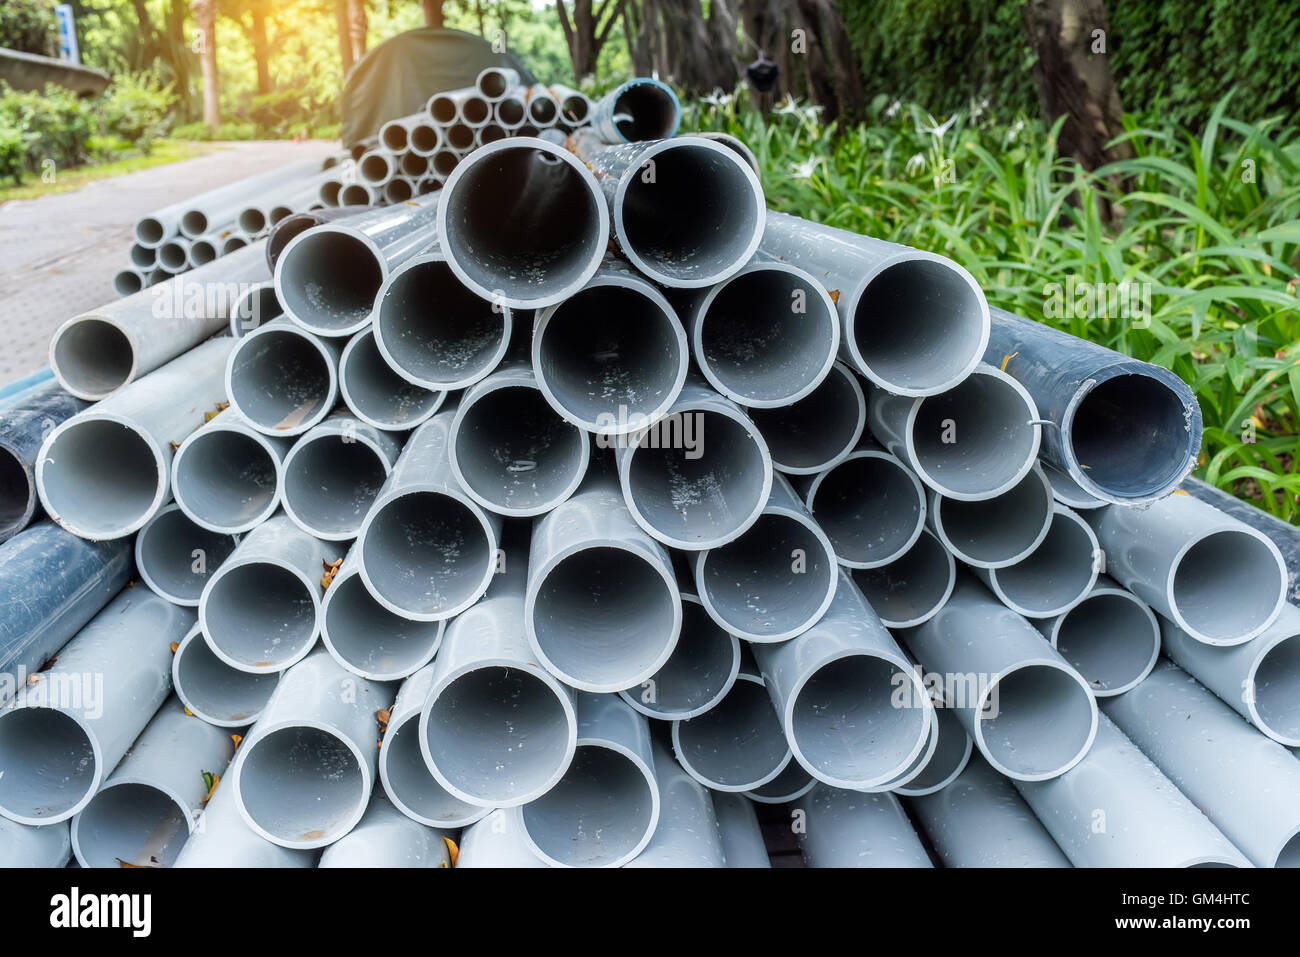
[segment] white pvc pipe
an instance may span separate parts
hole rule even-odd
[[[660,811],[658,824],[650,841],[640,855],[623,866],[634,868],[718,868],[726,866],[721,836],[709,791],[687,774],[663,745],[656,741],[652,745],[655,778],[659,789]]]
[[[797,762],[791,761],[778,776],[765,784],[748,792],[744,792],[744,796],[755,803],[764,804],[784,804],[794,802],[812,790],[819,783]]]
[[[314,850],[290,849],[270,842],[250,828],[240,813],[234,787],[227,780],[209,800],[173,866],[177,868],[314,868],[319,853]]]
[[[283,480],[282,464],[290,446],[291,439],[266,435],[253,428],[234,409],[228,408],[186,438],[175,452],[172,464],[172,484],[177,506],[199,526],[217,532],[236,534],[250,531],[271,517],[280,505]]]
[[[168,600],[180,605],[196,607],[206,582],[221,564],[235,549],[237,542],[233,535],[213,532],[194,523],[173,503],[159,511],[141,530],[135,540],[136,565],[144,582],[154,591]]]
[[[325,849],[318,864],[319,868],[451,868],[450,850],[443,833],[415,821],[399,812],[381,791],[377,790],[372,795],[367,811],[353,830]]]
[[[798,803],[806,815],[798,839],[805,863],[808,867],[900,868],[928,868],[933,866],[927,853],[896,797],[888,793],[864,794],[820,784]]]
[[[201,720],[218,727],[231,728],[246,727],[258,719],[278,684],[281,673],[253,674],[233,668],[215,655],[203,637],[200,626],[196,624],[180,643],[172,658],[172,680],[177,696],[188,710]]]
[[[765,843],[753,803],[740,794],[716,792],[711,795],[721,840],[726,866],[730,868],[770,868],[771,864],[766,849]]]
[[[341,340],[316,336],[282,317],[260,327],[235,341],[225,366],[225,388],[230,404],[250,426],[263,434],[282,437],[300,435],[324,419],[336,403],[338,395],[338,365],[343,344]]]
[[[895,792],[902,795],[917,797],[938,793],[952,784],[972,760],[973,744],[953,710],[936,703],[934,732],[937,737],[937,744],[919,773],[906,783],[895,788]]]
[[[525,839],[522,824],[517,813],[511,810],[491,810],[486,817],[467,827],[461,836],[457,868],[547,868],[546,864],[532,852]]]
[[[7,869],[18,868],[61,868],[68,864],[71,851],[69,825],[65,822],[40,827],[22,824],[0,817],[0,866]]]
[[[339,369],[341,397],[349,410],[361,420],[376,428],[392,431],[405,431],[414,428],[436,413],[446,399],[446,391],[431,391],[408,381],[387,363],[376,345],[373,328],[369,328],[357,333],[343,350]]]

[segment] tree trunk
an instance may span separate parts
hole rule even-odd
[[[192,0],[191,6],[194,13],[200,41],[200,59],[204,92],[204,107],[203,118],[215,139],[221,126],[219,80],[215,24],[216,20],[216,0]]]
[[[598,11],[593,0],[573,0],[572,20],[564,0],[557,0],[555,5],[564,38],[569,50],[575,80],[580,83],[586,77],[594,75],[600,52],[627,5],[627,0],[603,0]]]
[[[443,0],[421,0],[424,17],[425,26],[441,29],[445,27],[445,18],[443,8]]]
[[[255,0],[251,8],[252,36],[258,81],[258,92],[263,95],[269,94],[271,87],[269,64],[269,53],[266,22],[267,6],[264,0]]]
[[[353,56],[350,36],[347,6],[347,0],[335,0],[335,10],[336,28],[339,45],[343,74],[345,78],[354,64],[355,60]]]
[[[366,54],[368,25],[365,0],[347,0],[349,33],[353,62],[358,61]]]

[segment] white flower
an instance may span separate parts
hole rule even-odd
[[[920,152],[912,156],[907,162],[905,169],[907,174],[912,175],[924,169],[926,161],[924,157]]]
[[[796,114],[801,111],[791,95],[787,93],[786,97],[778,104],[773,108],[773,112],[779,114]]]
[[[720,87],[716,87],[709,95],[701,97],[700,101],[715,107],[725,107],[732,101],[732,95],[725,93]]]
[[[806,180],[810,179],[816,169],[817,163],[817,158],[813,157],[792,166],[792,176],[797,179]]]
[[[902,105],[900,100],[895,99],[885,111],[884,115],[886,119],[893,119],[898,113]]]
[[[930,117],[931,126],[922,127],[918,127],[918,132],[923,132],[928,133],[937,138],[942,138],[956,122],[959,114],[955,114],[941,125],[935,126],[933,117]]]

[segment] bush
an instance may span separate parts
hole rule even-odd
[[[49,84],[44,92],[14,91],[6,84],[0,87],[0,139],[5,145],[4,174],[17,181],[26,172],[42,172],[53,162],[55,170],[83,164],[89,158],[88,141],[96,130],[91,105],[64,88]]]
[[[104,130],[108,133],[121,137],[148,154],[154,140],[165,134],[169,121],[169,110],[177,98],[156,74],[143,72],[138,74],[128,74],[117,77],[99,102],[98,109]]]
[[[201,121],[197,121],[173,126],[169,135],[171,139],[198,141],[207,141],[212,139],[211,132],[207,124]]]
[[[54,56],[58,54],[57,27],[53,12],[53,4],[46,0],[4,0],[0,5],[0,47],[39,55]]]

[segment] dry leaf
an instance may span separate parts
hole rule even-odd
[[[445,836],[443,838],[447,845],[451,860],[451,865],[454,869],[458,861],[459,849],[456,843],[451,839]]]

